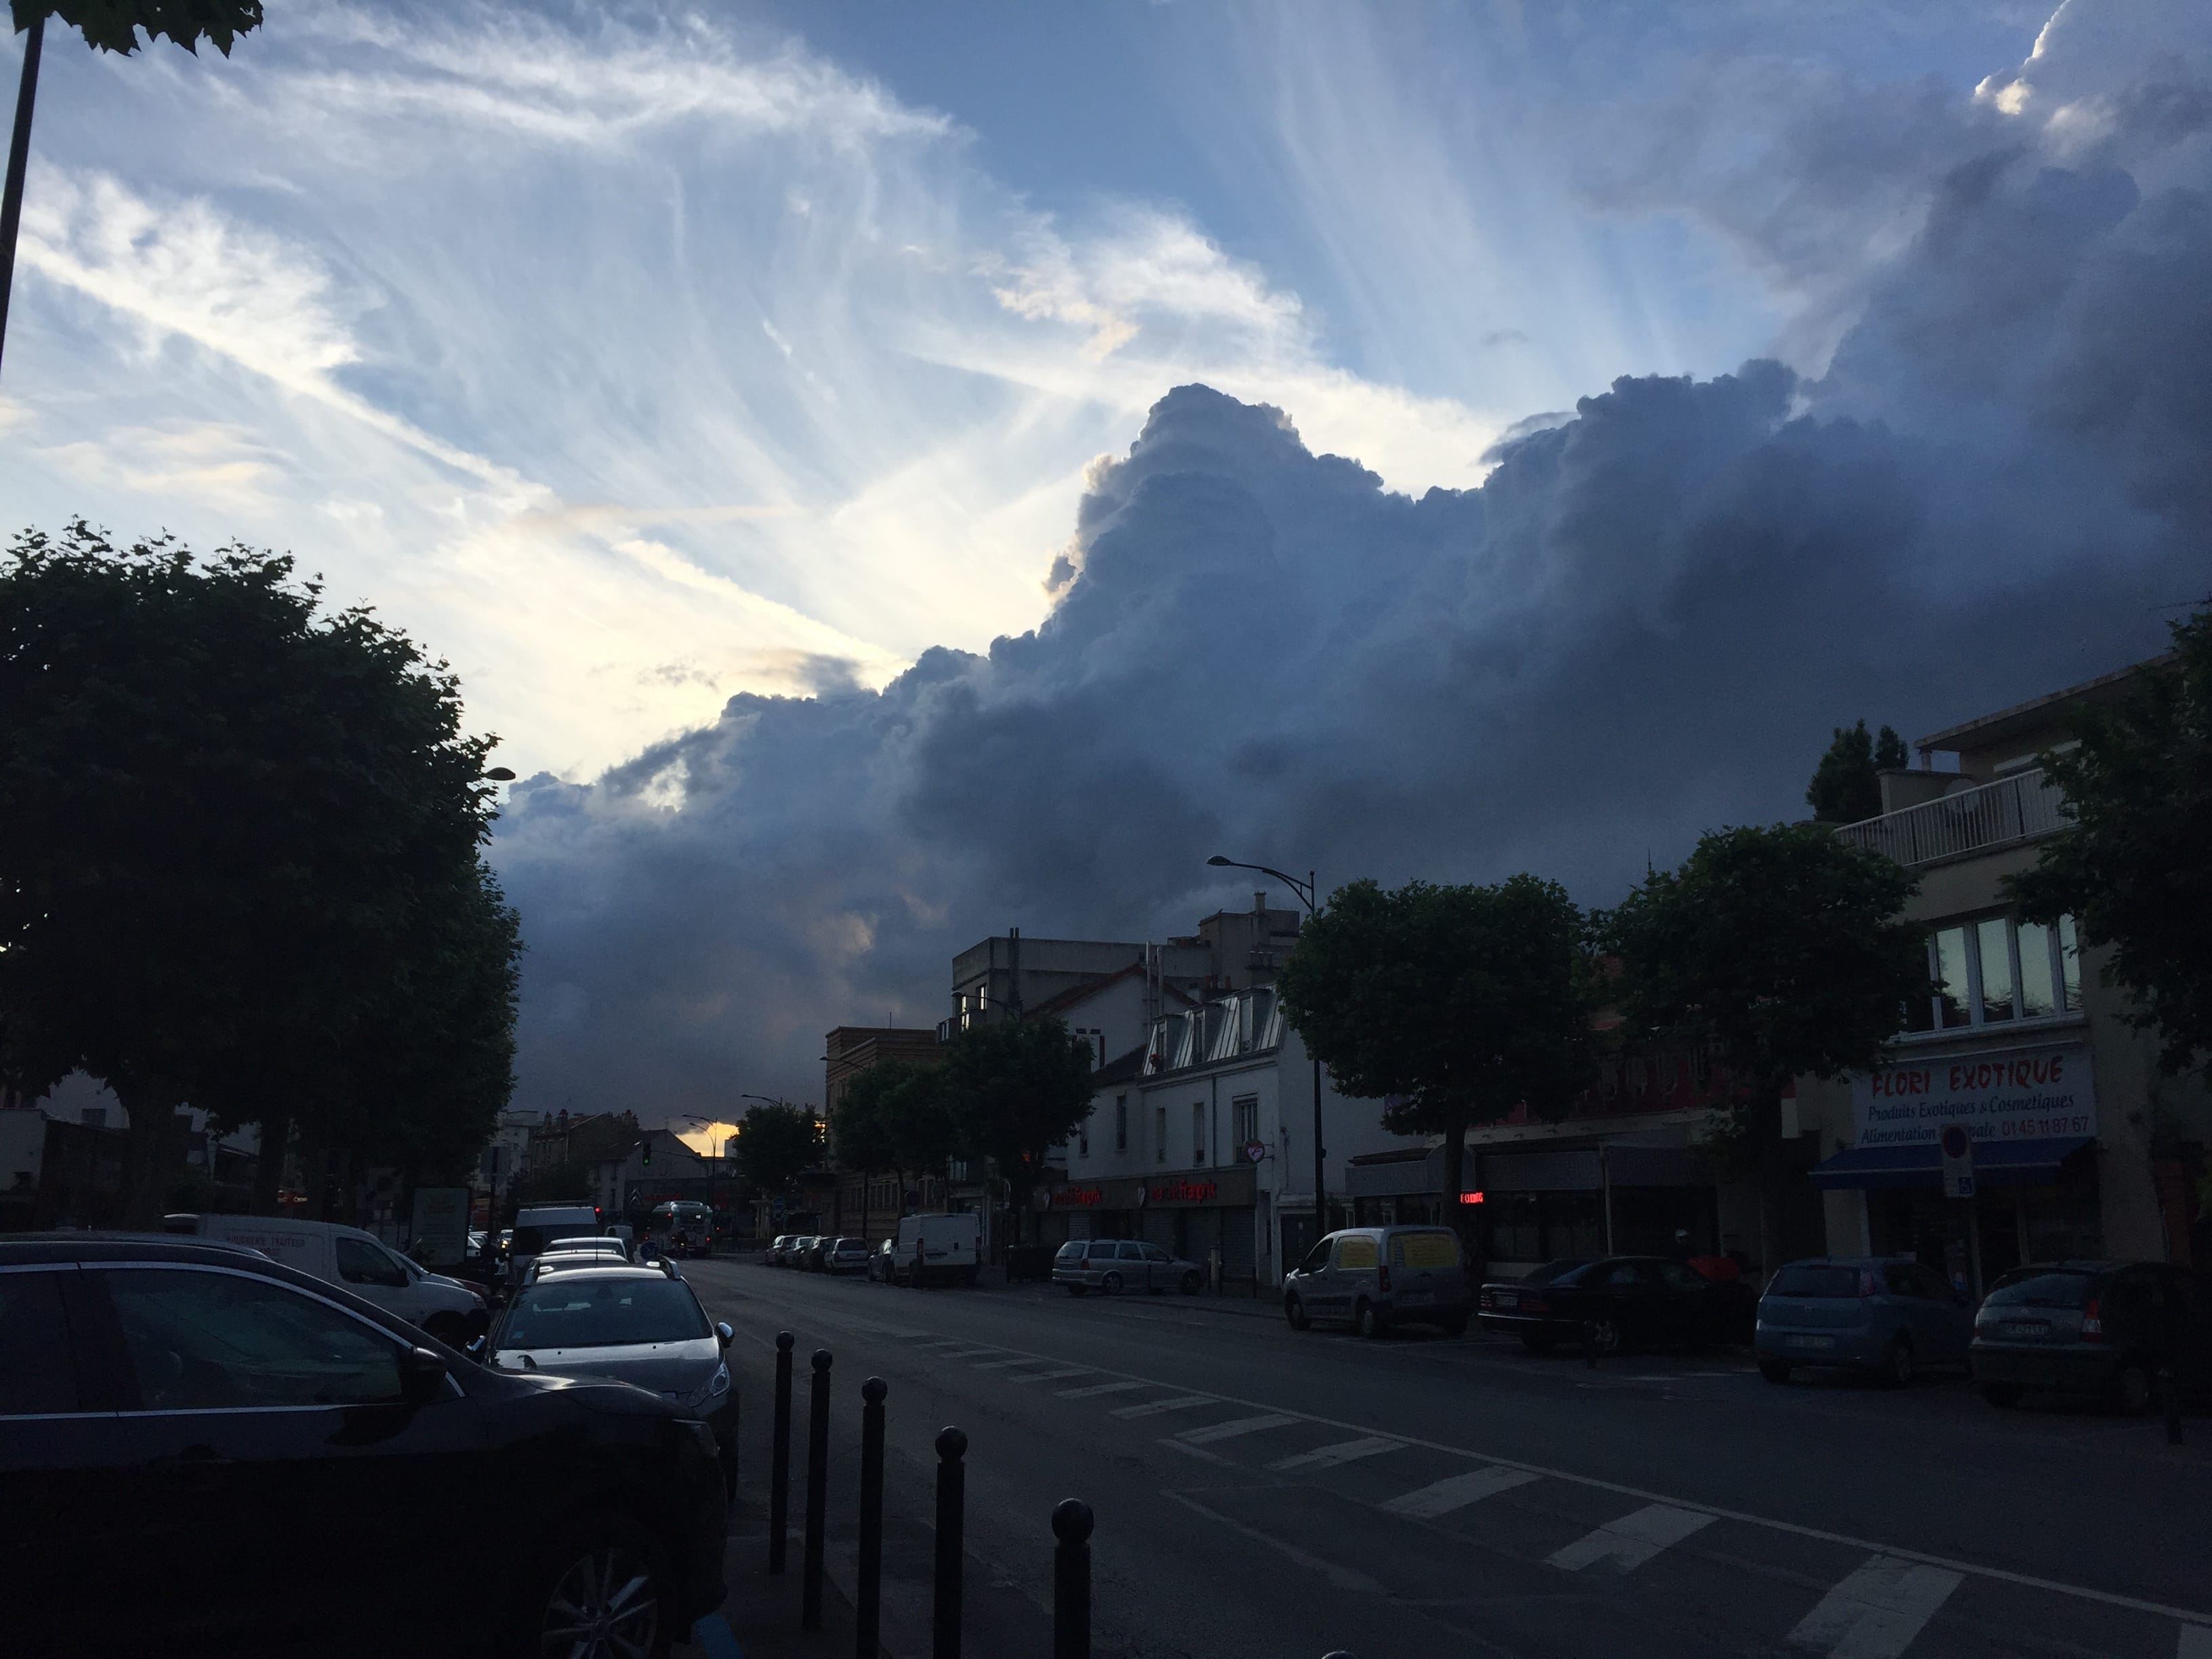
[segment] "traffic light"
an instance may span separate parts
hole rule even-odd
[[[641,1166],[649,1166],[652,1161],[653,1149],[653,1142],[649,1139],[641,1142]]]

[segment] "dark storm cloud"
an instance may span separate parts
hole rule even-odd
[[[729,1105],[737,1091],[817,1092],[819,1033],[836,1023],[931,1023],[942,1013],[949,955],[989,931],[1158,938],[1249,888],[1206,880],[1212,851],[1348,878],[1487,879],[1531,868],[1600,904],[1714,824],[1802,816],[1804,781],[1831,726],[1862,716],[1918,732],[2106,671],[2160,647],[2161,606],[2206,587],[2212,507],[2212,208],[2200,179],[2142,186],[2133,165],[2197,131],[2203,86],[2166,66],[2154,95],[2114,96],[2109,137],[2065,167],[1989,134],[1986,112],[1963,112],[1935,143],[1923,219],[1816,381],[1766,361],[1711,380],[1627,379],[1505,441],[1482,489],[1395,496],[1353,460],[1309,453],[1285,415],[1187,386],[1162,398],[1127,456],[1097,473],[1046,623],[980,656],[933,650],[878,695],[824,673],[812,698],[734,697],[714,725],[664,744],[589,786],[518,785],[497,855],[529,934],[522,1104],[633,1104],[650,1114]]]

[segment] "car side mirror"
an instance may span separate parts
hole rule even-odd
[[[726,1350],[734,1340],[734,1332],[732,1327],[726,1322],[717,1322],[714,1328],[719,1346]]]
[[[399,1358],[400,1397],[408,1404],[419,1406],[429,1403],[439,1397],[448,1373],[445,1360],[433,1352],[419,1346],[404,1351]]]

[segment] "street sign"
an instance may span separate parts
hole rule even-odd
[[[413,1195],[412,1230],[415,1241],[428,1261],[439,1267],[458,1264],[465,1260],[470,1209],[470,1194],[467,1188],[417,1188]]]
[[[1943,1188],[1947,1199],[1970,1199],[1975,1196],[1976,1187],[1972,1134],[1963,1124],[1953,1123],[1943,1126],[1939,1137]]]
[[[1246,1143],[1242,1149],[1243,1154],[1246,1160],[1255,1164],[1264,1160],[1267,1155],[1267,1147],[1264,1142],[1255,1139]]]

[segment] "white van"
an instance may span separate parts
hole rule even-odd
[[[365,1231],[341,1224],[255,1216],[202,1214],[170,1216],[164,1222],[167,1231],[255,1249],[283,1264],[345,1288],[423,1329],[434,1337],[457,1348],[484,1333],[488,1324],[487,1304],[475,1290],[458,1280],[429,1273]]]
[[[904,1282],[918,1285],[955,1281],[972,1286],[977,1282],[981,1262],[981,1216],[974,1212],[909,1215],[901,1219],[896,1246],[896,1270]]]
[[[527,1281],[532,1266],[546,1244],[560,1239],[599,1236],[603,1228],[599,1208],[586,1202],[525,1206],[517,1211],[510,1253],[510,1285],[518,1286]]]

